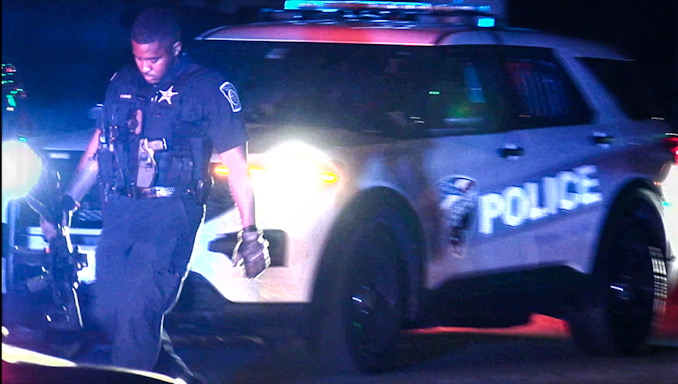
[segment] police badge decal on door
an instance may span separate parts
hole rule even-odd
[[[443,213],[443,234],[445,249],[445,253],[451,254],[455,257],[461,258],[465,256],[468,242],[470,234],[475,224],[476,218],[478,195],[475,180],[467,176],[456,175],[445,178],[439,182],[438,187],[440,194],[440,208]]]

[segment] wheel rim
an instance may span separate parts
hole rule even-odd
[[[648,234],[640,224],[636,221],[628,219],[623,221],[612,248],[612,258],[608,276],[608,314],[609,324],[618,345],[623,349],[633,349],[636,345],[644,340],[650,329],[655,301],[655,287],[652,255],[660,250],[648,243]]]
[[[397,275],[397,266],[394,259],[395,251],[392,246],[381,238],[377,239],[373,238],[368,242],[373,248],[357,256],[356,264],[347,299],[347,333],[351,352],[358,356],[371,356],[383,352],[391,345],[394,338],[394,333],[399,332],[401,301]],[[374,246],[378,239],[378,246]]]

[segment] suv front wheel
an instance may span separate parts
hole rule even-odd
[[[402,251],[394,234],[388,224],[377,219],[357,224],[343,240],[330,280],[321,282],[326,287],[313,303],[315,314],[312,318],[311,345],[314,356],[319,359],[324,371],[345,372],[381,372],[394,369],[396,365],[396,346],[400,336],[406,299],[405,269],[402,263]]]

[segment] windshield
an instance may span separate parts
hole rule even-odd
[[[260,129],[264,126],[305,126],[320,129],[343,129],[392,137],[414,138],[441,134],[460,134],[477,133],[478,129],[491,130],[495,127],[489,112],[485,86],[487,81],[481,55],[468,55],[465,50],[478,48],[426,47],[329,44],[211,41],[200,41],[193,47],[192,56],[202,63],[219,71],[237,88],[244,106],[245,118],[251,129]]]

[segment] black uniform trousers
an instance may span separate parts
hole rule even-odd
[[[184,279],[188,272],[188,266],[197,230],[204,216],[204,206],[187,196],[176,196],[156,198],[135,198],[112,194],[104,207],[102,232],[96,249],[96,282],[94,286],[93,309],[93,318],[105,332],[111,343],[110,363],[115,366],[152,371],[156,366],[161,348],[164,355],[160,360],[166,364],[171,359],[176,366],[160,369],[161,373],[178,374],[176,363],[179,370],[187,368],[174,353],[169,338],[163,328],[164,315],[176,304]]]

